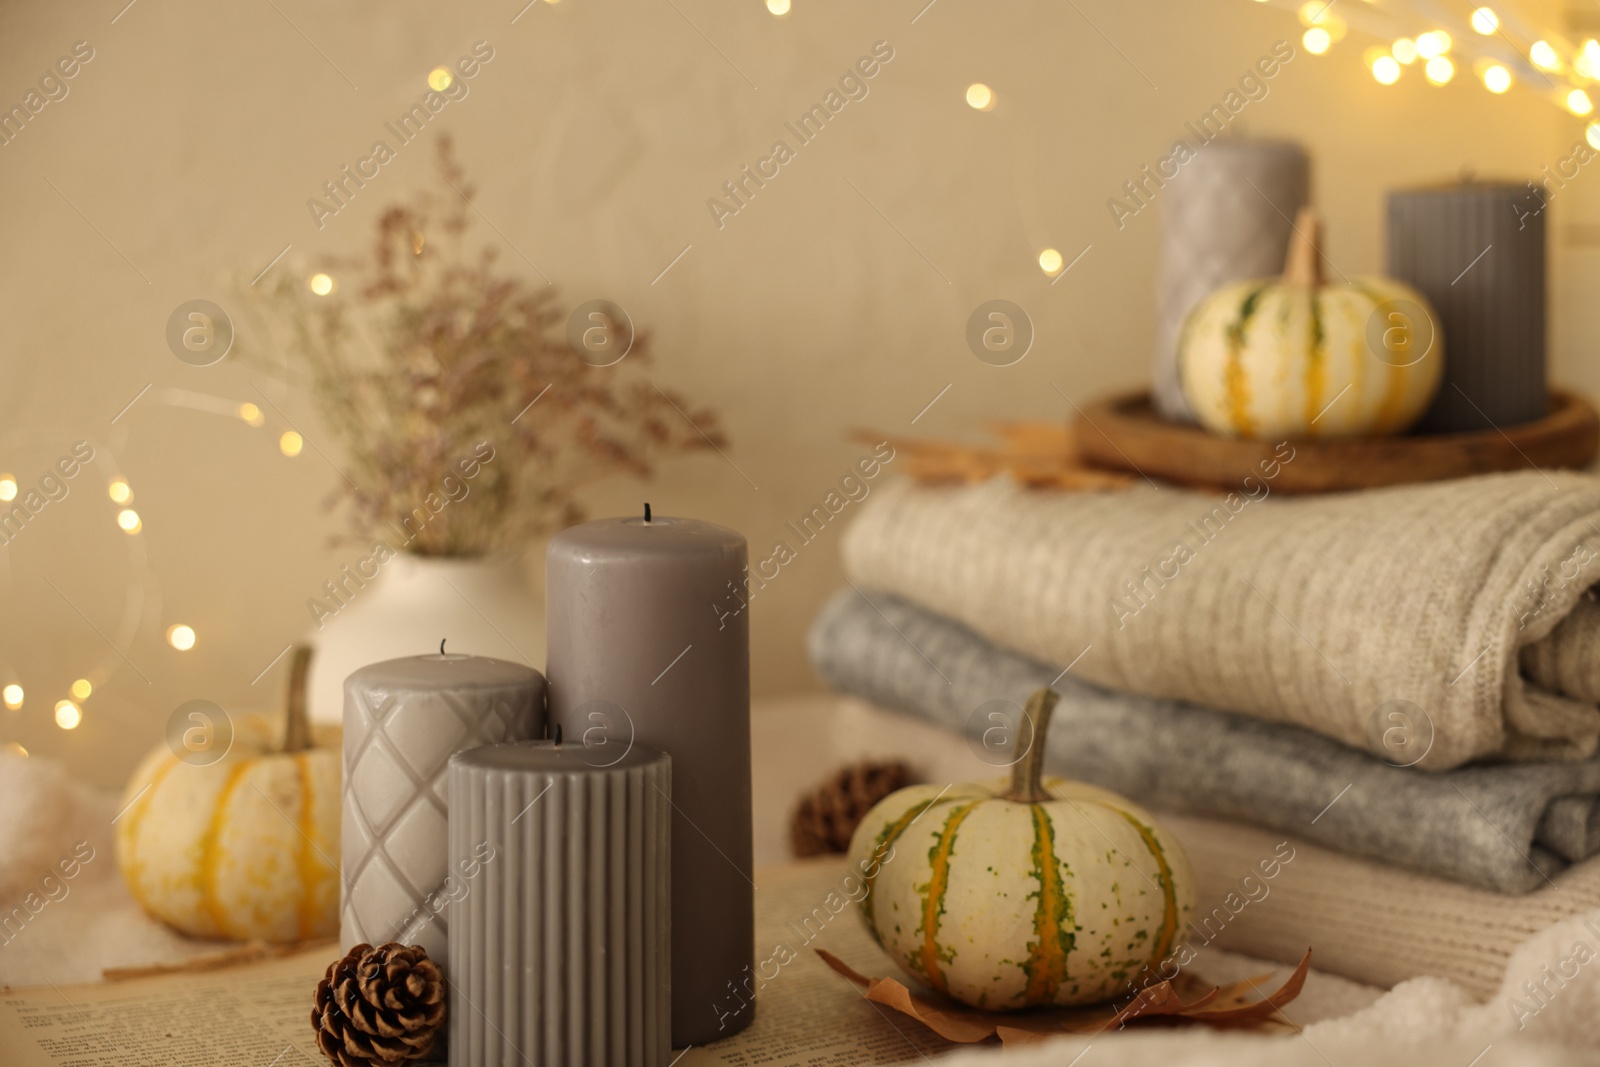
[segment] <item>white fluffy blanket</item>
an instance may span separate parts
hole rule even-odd
[[[1345,1017],[1307,1025],[1298,1035],[1271,1036],[1192,1030],[1127,1033],[1092,1039],[1066,1039],[1006,1056],[1005,1067],[1064,1067],[1081,1054],[1084,1067],[1174,1067],[1320,1067],[1354,1065],[1365,1067],[1550,1067],[1596,1063],[1600,1056],[1600,966],[1600,911],[1558,923],[1529,939],[1512,959],[1499,995],[1480,1005],[1459,987],[1441,978],[1418,978],[1402,983],[1369,1007]],[[991,1062],[987,1053],[978,1050],[949,1058],[950,1067],[972,1067]],[[1544,991],[1531,995],[1524,982]]]
[[[217,950],[220,945],[186,938],[145,915],[128,894],[115,862],[112,819],[118,814],[113,799],[69,778],[63,768],[53,761],[0,754],[0,987],[98,981],[104,968],[173,961]]]

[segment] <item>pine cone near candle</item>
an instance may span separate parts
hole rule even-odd
[[[801,857],[830,853],[847,852],[854,831],[861,820],[878,801],[911,783],[911,774],[907,765],[900,761],[879,762],[866,761],[842,769],[801,800],[791,822],[791,844],[794,854]]]
[[[429,1055],[446,1017],[443,977],[438,967],[421,948],[390,942],[376,948],[367,944],[356,945],[346,956],[331,964],[317,988],[311,1019],[319,1048],[336,1067],[367,1067],[397,1064]]]

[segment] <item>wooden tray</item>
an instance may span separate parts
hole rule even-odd
[[[1565,391],[1551,390],[1549,413],[1538,421],[1497,430],[1453,434],[1333,439],[1291,439],[1293,461],[1283,464],[1275,453],[1281,441],[1224,438],[1195,427],[1167,422],[1155,414],[1148,392],[1121,395],[1084,407],[1072,430],[1080,459],[1094,466],[1140,473],[1153,479],[1206,488],[1238,488],[1247,476],[1263,480],[1263,463],[1278,462],[1277,476],[1269,480],[1273,491],[1288,493],[1328,492],[1450,479],[1491,472],[1588,466],[1600,448],[1600,416],[1588,401]]]

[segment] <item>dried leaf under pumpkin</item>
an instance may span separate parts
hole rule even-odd
[[[990,1012],[968,1007],[934,993],[914,992],[896,978],[868,978],[825,950],[815,950],[826,964],[861,989],[866,999],[905,1014],[947,1040],[959,1043],[977,1043],[996,1036],[1006,1046],[1036,1043],[1061,1034],[1096,1035],[1145,1020],[1273,1030],[1295,1029],[1280,1010],[1299,996],[1310,968],[1311,950],[1307,951],[1291,975],[1275,991],[1264,993],[1262,984],[1273,976],[1269,973],[1218,986],[1184,970],[1174,979],[1154,983],[1120,1006],[1115,1002],[1072,1008],[1049,1008],[1010,1013]]]

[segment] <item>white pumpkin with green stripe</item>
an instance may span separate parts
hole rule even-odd
[[[1178,368],[1183,391],[1200,424],[1217,434],[1249,438],[1322,437],[1393,434],[1407,430],[1422,416],[1440,386],[1445,354],[1437,316],[1422,295],[1400,281],[1382,277],[1359,277],[1335,286],[1323,282],[1316,217],[1306,208],[1297,219],[1283,277],[1229,283],[1201,301],[1188,316],[1178,342]]]
[[[342,753],[338,727],[309,727],[305,712],[305,686],[310,651],[300,648],[292,661],[289,707],[285,716],[244,715],[233,718],[231,742],[219,758],[207,763],[210,724],[196,722],[182,744],[184,758],[163,742],[142,761],[128,784],[115,825],[118,864],[131,895],[149,914],[192,936],[291,942],[333,936],[338,928]]]
[[[868,891],[860,903],[867,926],[880,945],[916,980],[972,1006],[992,1010],[1099,1002],[1138,989],[1178,947],[1194,909],[1193,879],[1182,849],[1143,809],[1109,791],[1073,781],[1041,778],[1045,734],[1057,694],[1041,689],[1029,702],[1024,714],[1034,726],[1018,733],[1034,740],[1014,766],[1012,781],[995,785],[916,786],[900,790],[873,807],[856,830],[849,851],[854,869],[865,871]]]

